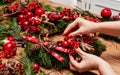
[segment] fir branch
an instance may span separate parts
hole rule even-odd
[[[81,14],[83,18],[84,17],[87,16],[98,19],[98,17],[93,15],[91,12],[87,11],[83,11]]]
[[[25,75],[36,75],[36,74],[33,68],[32,69],[32,64],[33,64],[27,56],[25,52],[23,52],[22,55],[22,59],[20,61],[23,65],[25,71]]]
[[[62,32],[67,26],[68,25],[73,21],[66,21],[62,19],[59,19],[56,24],[59,30],[60,29],[61,30],[62,28]]]
[[[50,68],[54,65],[52,65],[51,57],[47,52],[46,53],[44,49],[40,49],[39,51],[38,60],[40,60],[40,63],[41,65],[47,67],[45,68]]]
[[[21,40],[22,39],[19,33],[20,33],[21,29],[21,28],[17,23],[16,18],[14,18],[10,21],[9,22],[8,33],[13,36],[18,40]]]
[[[8,33],[8,31],[6,27],[3,23],[0,23],[0,40],[1,40],[10,35],[10,33]]]
[[[0,5],[1,5],[5,4],[6,0],[0,0]]]
[[[42,9],[45,5],[45,3],[44,2],[40,2],[40,3],[42,7]]]
[[[101,33],[100,32],[99,37],[101,37],[107,40],[112,40],[116,42],[120,42],[120,36],[111,36],[113,35],[103,34]]]
[[[38,75],[46,75],[45,72],[39,72]]]
[[[92,44],[95,49],[96,50],[92,53],[98,56],[100,56],[103,51],[105,51],[106,47],[101,41],[97,40],[95,40],[93,44]]]

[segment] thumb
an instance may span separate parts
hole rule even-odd
[[[74,51],[76,51],[76,53],[82,57],[86,54],[86,53],[79,48],[78,48]]]

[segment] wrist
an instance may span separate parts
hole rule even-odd
[[[107,61],[101,60],[99,64],[98,65],[98,70],[100,74],[101,75],[117,75],[115,73],[109,64],[110,63],[105,62]]]
[[[92,28],[91,27],[91,31],[90,29],[91,33],[95,33],[98,32],[99,26],[98,24],[97,26],[98,23],[91,22],[90,24]]]

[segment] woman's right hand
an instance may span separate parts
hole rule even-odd
[[[63,34],[63,35],[74,36],[78,35],[79,34],[85,34],[95,32],[96,26],[94,22],[91,22],[81,18],[77,18],[75,21],[68,25],[68,26],[65,30]]]
[[[80,48],[79,48],[75,50],[76,52],[82,59],[80,62],[76,61],[73,56],[69,55],[70,59],[70,64],[69,62],[70,66],[70,69],[74,71],[83,72],[91,70],[98,70],[100,73],[100,75],[117,75],[115,73],[107,62],[102,59],[101,58],[94,55],[83,52]]]

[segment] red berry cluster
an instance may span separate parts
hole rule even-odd
[[[89,44],[89,45],[93,44],[93,37],[92,39],[89,35],[85,34],[83,35],[82,36],[83,42]]]
[[[74,20],[79,17],[79,14],[78,14],[74,12],[72,12],[72,10],[68,8],[64,8],[60,13],[62,15],[65,21],[66,20],[67,21]]]
[[[118,20],[116,21],[120,20],[120,13],[117,14],[119,15],[113,15],[112,18],[114,20]]]
[[[22,65],[21,64],[16,62],[8,61],[5,63],[4,64],[1,60],[0,62],[0,75],[16,75],[16,73],[20,73],[18,74],[23,75],[24,74],[24,70]]]
[[[66,36],[64,39],[64,41],[61,41],[61,46],[68,49],[69,51],[70,49],[69,54],[74,55],[75,53],[75,49],[76,49],[80,46],[80,42],[78,41],[74,38],[70,36]]]
[[[63,16],[62,15],[55,12],[52,12],[48,14],[48,16],[49,20],[53,22],[57,20],[62,18]]]
[[[40,32],[40,25],[39,27],[40,23],[41,23],[39,17],[40,19],[41,15],[45,13],[44,9],[40,7],[42,6],[36,2],[33,2],[29,4],[28,7],[24,7],[21,11],[21,13],[19,14],[17,18],[18,22],[18,25],[20,25],[23,31],[28,30],[32,32]]]
[[[20,75],[23,75],[24,71],[23,67],[22,67],[21,63],[17,63],[13,66],[17,67],[15,68],[16,72],[20,73]]]
[[[29,11],[33,11],[37,8],[41,7],[41,4],[37,3],[39,2],[34,2],[34,1],[30,3],[29,3],[28,7],[27,7]]]
[[[3,43],[2,50],[0,52],[0,58],[10,58],[14,56],[15,56],[17,48],[15,42],[15,38],[11,36],[8,37],[3,40],[4,45]],[[5,43],[5,41],[6,41],[6,42]]]
[[[100,20],[93,18],[89,16],[85,16],[85,19],[92,22],[97,22],[95,23],[100,22]]]
[[[60,13],[52,12],[48,14],[48,17],[50,21],[55,21],[62,18],[63,19],[66,21],[74,20],[79,17],[79,14],[72,12],[72,10],[68,8],[64,8],[61,12],[60,10]]]
[[[20,2],[16,1],[18,2],[16,2],[11,6],[7,9],[8,13],[12,13],[18,11],[18,8],[20,8]]]

